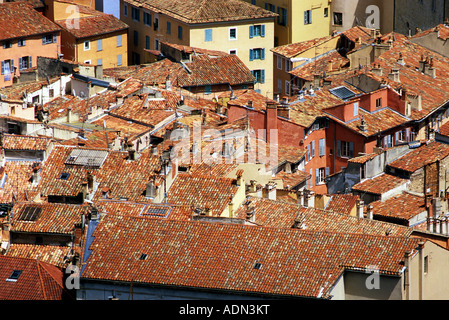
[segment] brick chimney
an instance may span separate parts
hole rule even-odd
[[[272,102],[268,102],[266,106],[265,126],[267,134],[267,143],[271,142],[270,141],[270,136],[271,130],[277,130],[277,104]]]

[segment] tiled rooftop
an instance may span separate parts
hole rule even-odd
[[[57,25],[33,9],[31,5],[23,1],[21,2],[2,3],[0,6],[0,40],[26,37],[55,32],[57,32],[62,29]]]
[[[8,150],[17,150],[40,151],[45,151],[49,145],[52,139],[48,137],[40,137],[32,136],[16,135],[4,134],[2,144],[3,149]]]
[[[409,220],[419,214],[426,211],[425,202],[424,197],[415,195],[405,192],[404,192],[382,201],[381,200],[369,203],[373,206],[373,213],[375,217],[377,215],[382,216],[391,217],[405,220]]]
[[[361,198],[357,195],[347,194],[333,194],[329,196],[331,197],[325,207],[326,211],[327,210],[349,215],[353,209],[355,206],[356,208],[357,201]]]
[[[26,244],[12,243],[7,251],[6,256],[33,259],[53,265],[60,267],[65,266],[65,258],[70,252],[71,248],[68,246],[39,245],[30,244]]]
[[[0,256],[0,280],[2,284],[0,288],[0,300],[63,300],[71,298],[63,285],[63,271],[59,268],[50,264],[34,259],[28,259],[16,257],[4,256]],[[6,281],[12,274],[15,269],[21,271],[17,281]]]
[[[232,21],[255,19],[262,18],[273,19],[278,16],[276,14],[245,2],[236,0],[203,0],[199,1],[191,0],[181,2],[174,0],[155,0],[151,1],[145,0],[126,0],[126,3],[139,7],[147,8],[148,9],[181,21],[188,24],[209,23],[213,22]]]
[[[257,227],[231,224],[153,219],[107,215],[99,224],[93,234],[92,251],[81,277],[85,279],[97,279],[161,285],[173,287],[230,290],[242,293],[273,294],[289,297],[294,296],[328,298],[329,291],[346,268],[365,268],[369,265],[376,265],[382,274],[399,275],[403,267],[401,262],[407,249],[414,255],[420,238],[412,238],[331,232],[320,232],[287,228]],[[138,259],[142,253],[148,254],[145,260]],[[254,269],[255,262],[262,264],[260,269]]]
[[[403,156],[396,160],[388,164],[388,166],[393,168],[403,170],[412,173],[426,165],[443,159],[449,156],[449,145],[435,141],[431,141],[430,143],[424,144],[418,148],[412,150]]]
[[[352,190],[380,195],[392,189],[409,182],[409,180],[388,174],[383,173],[375,177],[367,179],[352,186]]]

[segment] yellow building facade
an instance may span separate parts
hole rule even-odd
[[[276,15],[263,9],[261,16],[250,19],[242,19],[222,18],[218,21],[198,22],[191,19],[187,22],[175,15],[171,15],[162,10],[145,5],[137,6],[135,1],[121,0],[120,19],[129,26],[129,41],[128,48],[130,65],[153,62],[156,57],[151,53],[160,50],[160,42],[166,42],[200,48],[221,51],[231,54],[236,54],[253,73],[257,80],[254,89],[264,95],[273,97],[273,77],[272,72],[273,56],[270,50],[274,45],[274,27]],[[259,12],[260,8],[253,7]]]
[[[47,12],[48,17],[58,24],[63,29],[61,34],[62,42],[61,51],[64,55],[64,59],[72,60],[77,62],[103,66],[103,68],[110,68],[128,65],[128,26],[124,23],[111,15],[104,14],[91,8],[76,4],[66,2],[52,1]]]
[[[330,31],[331,18],[330,7],[332,0],[303,0],[299,1],[295,0],[243,0],[255,5],[278,14],[275,25],[275,46],[279,46],[299,42],[305,41],[329,35]]]

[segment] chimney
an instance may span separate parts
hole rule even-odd
[[[290,107],[287,105],[280,105],[279,107],[278,105],[277,114],[279,116],[288,119],[290,119]]]
[[[394,70],[393,68],[389,74],[388,73],[388,78],[393,81],[398,82],[400,81],[399,76],[399,69],[394,68]]]
[[[254,180],[250,180],[250,184],[248,188],[248,192],[251,193],[255,193],[257,190],[256,181]]]
[[[244,170],[241,169],[236,172],[237,178],[237,186],[245,185],[244,184],[243,176]]]
[[[423,73],[425,72],[426,66],[426,58],[425,60],[424,55],[421,55],[421,58],[419,62],[419,71]]]
[[[151,145],[151,155],[157,155],[158,152],[157,147],[156,145]]]
[[[421,111],[422,109],[422,100],[421,95],[415,96],[408,95],[407,97],[410,101],[410,105],[412,110]]]
[[[425,74],[433,78],[437,77],[436,76],[436,68],[434,66],[433,62],[433,58],[430,58],[430,60],[428,64],[425,68],[424,73]]]
[[[67,109],[67,122],[70,123],[71,123],[73,119],[72,108],[70,105]]]
[[[398,64],[404,65],[404,62],[402,53],[400,51],[399,56],[398,61],[397,59]]]
[[[367,130],[367,125],[363,115],[362,115],[361,119],[360,130],[362,130],[364,132],[368,131]]]
[[[327,70],[328,72],[332,72],[333,70],[333,64],[332,60],[328,60],[328,65]]]
[[[367,208],[367,219],[373,220],[373,207],[372,205],[368,205]]]
[[[255,221],[255,207],[247,207],[246,212],[246,219],[249,221],[254,223]]]
[[[297,196],[297,204],[299,204],[303,206],[305,206],[304,203],[304,192],[306,189],[304,190],[297,190],[296,194]]]
[[[234,205],[232,201],[232,197],[230,197],[230,202],[228,203],[229,217],[230,218],[232,218],[234,215]]]
[[[359,200],[356,205],[357,207],[357,217],[360,218],[364,218],[364,202],[363,200]]]
[[[383,74],[382,67],[381,69],[380,64],[376,64],[372,69],[372,71],[375,75],[380,76],[384,75]]]
[[[276,200],[276,183],[273,181],[269,181],[266,185],[267,194],[267,198],[271,200]]]
[[[128,152],[128,160],[136,160],[136,151],[131,149],[129,149]]]
[[[319,88],[320,86],[320,81],[321,79],[319,74],[314,74],[313,85],[315,88]]]
[[[278,129],[277,126],[277,104],[272,102],[267,102],[266,108],[265,121],[265,126],[267,138],[267,143],[271,143],[271,130],[275,130]]]
[[[371,39],[375,39],[377,37],[377,33],[376,29],[371,29],[370,31]]]
[[[154,179],[152,179],[148,181],[146,185],[145,197],[148,198],[154,199],[155,197],[155,190]]]

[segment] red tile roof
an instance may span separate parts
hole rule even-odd
[[[236,193],[238,189],[235,179],[209,175],[191,174],[180,173],[171,186],[167,196],[167,203],[178,205],[190,205],[200,209],[210,208],[210,215],[215,216],[219,216],[227,207]]]
[[[12,203],[14,198],[15,201],[23,201],[32,200],[37,194],[38,188],[32,184],[31,179],[33,172],[33,167],[37,165],[33,162],[21,161],[6,161],[4,165],[4,174],[6,174],[6,178],[5,185],[0,190],[0,203]]]
[[[295,171],[297,172],[291,173],[287,173],[283,171],[278,172],[273,179],[279,179],[283,181],[283,188],[289,190],[295,187],[301,183],[302,183],[311,177],[311,175],[310,174],[300,170]]]
[[[2,284],[0,288],[0,300],[63,300],[70,299],[70,295],[64,287],[63,280],[63,274],[62,270],[50,264],[33,259],[29,259],[6,256],[0,256],[0,280]],[[14,270],[19,270],[22,272],[16,282],[11,281],[7,281]]]
[[[264,18],[269,19],[273,19],[278,15],[269,11],[242,1],[234,0],[200,0],[202,1],[191,0],[180,2],[176,0],[126,0],[125,2],[137,7],[142,7],[158,13],[163,14],[187,24],[192,24],[218,22],[229,21],[250,20]]]
[[[332,211],[349,215],[356,205],[358,200],[360,199],[360,195],[344,194],[333,194],[329,196],[331,197],[325,207],[326,210]]]
[[[65,257],[69,254],[71,250],[70,246],[64,246],[42,245],[26,244],[12,243],[7,251],[6,256],[33,259],[53,265],[60,267],[66,266]]]
[[[374,201],[369,204],[373,206],[373,213],[374,215],[398,218],[398,219],[407,220],[407,221],[421,213],[426,212],[425,201],[424,197],[415,195],[405,192],[404,192],[385,200]]]
[[[87,216],[88,206],[84,205],[74,205],[58,203],[45,203],[21,202],[14,205],[13,210],[13,217],[11,223],[11,232],[21,232],[55,234],[63,234],[68,235],[72,234],[75,224],[81,223],[83,215]],[[38,213],[36,220],[32,221],[24,220],[24,217],[28,215],[32,211]]]
[[[403,156],[396,160],[388,164],[388,166],[393,168],[403,170],[412,173],[426,165],[430,164],[443,159],[449,156],[449,145],[435,141],[423,145],[418,148],[412,150]]]
[[[366,192],[374,194],[381,195],[386,192],[392,189],[409,182],[409,180],[388,174],[382,173],[381,175],[368,179],[367,179],[352,186],[352,191]]]
[[[166,220],[106,215],[93,233],[92,253],[88,259],[81,277],[85,279],[95,279],[130,282],[146,285],[158,285],[189,289],[195,288],[231,291],[245,293],[324,298],[329,298],[329,292],[346,268],[359,268],[363,270],[370,265],[377,265],[381,274],[400,275],[403,268],[404,253],[408,250],[415,254],[418,243],[423,239],[360,234],[319,232],[286,228],[255,227],[233,224]],[[138,259],[142,253],[148,254],[145,260]],[[256,262],[260,263],[261,269],[254,268]]]
[[[67,28],[66,26],[68,21],[72,20],[71,16],[69,19],[54,21],[62,28],[63,28],[70,33],[76,38],[79,39],[93,37],[103,35],[110,33],[122,31],[124,34],[129,27],[128,25],[111,14],[107,14],[85,7],[81,5],[77,4],[77,8],[82,8],[82,14],[77,20],[79,27],[73,28]]]
[[[46,137],[27,136],[21,135],[15,135],[5,134],[3,137],[2,147],[6,150],[17,150],[40,151],[45,151],[51,142],[52,138]]]
[[[24,38],[37,35],[55,32],[58,32],[62,29],[57,25],[39,13],[29,4],[25,2],[12,2],[10,3],[4,3],[0,4],[0,40],[3,40],[17,38]]]

